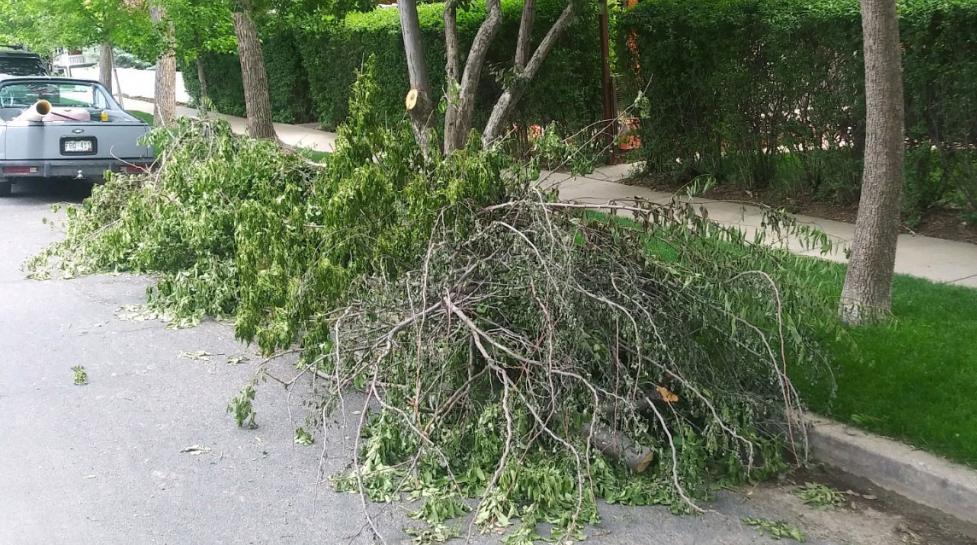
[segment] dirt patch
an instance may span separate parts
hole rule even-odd
[[[751,202],[777,208],[782,208],[791,213],[850,223],[855,223],[858,209],[857,201],[849,204],[826,202],[807,195],[787,196],[772,190],[752,191],[731,185],[718,185],[701,196],[713,200],[744,202]],[[977,224],[963,221],[960,210],[934,207],[927,211],[917,225],[911,227],[904,223],[901,230],[906,233],[977,244]],[[658,190],[675,192],[683,190],[683,186],[672,184],[649,178],[636,178],[626,182],[634,185],[638,185]]]

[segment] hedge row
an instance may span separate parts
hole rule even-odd
[[[299,123],[315,121],[317,117],[311,102],[308,80],[296,40],[289,34],[280,32],[266,39],[263,44],[263,52],[267,69],[273,117],[274,121],[288,123]],[[245,108],[241,70],[238,56],[229,54],[208,54],[201,58],[207,79],[209,96],[217,111],[232,115],[245,116]],[[197,102],[200,97],[200,87],[195,66],[181,66],[183,77],[188,94]]]
[[[269,74],[275,120],[284,121],[320,121],[325,127],[334,127],[346,118],[349,94],[356,71],[371,54],[376,58],[384,112],[392,116],[404,115],[403,99],[409,87],[406,64],[397,11],[388,7],[368,12],[350,14],[340,21],[327,19],[304,25],[291,33],[282,32],[264,39],[265,59]],[[596,13],[588,11],[577,18],[548,58],[529,92],[522,100],[515,118],[539,123],[558,122],[573,130],[600,118],[600,64]],[[511,67],[522,2],[515,0],[503,0],[503,24],[493,44],[482,78],[476,115],[476,127],[486,118],[492,102],[500,93],[500,82]],[[209,78],[208,91],[218,111],[240,115],[244,108],[238,60],[234,55],[208,55],[204,61]],[[419,14],[431,82],[434,89],[443,89],[445,58],[443,34],[442,3],[419,5]],[[534,27],[537,43],[565,5],[565,0],[538,0],[536,21]],[[484,6],[474,6],[458,14],[459,36],[465,51],[484,16]],[[195,70],[183,70],[188,92],[196,99],[200,95]]]
[[[864,140],[864,94],[861,26],[857,0],[648,0],[620,16],[617,29],[619,58],[628,60],[632,91],[644,89],[650,101],[642,121],[643,153],[651,171],[681,177],[705,174],[753,187],[777,187],[847,201],[858,196]],[[907,124],[907,209],[913,216],[942,199],[963,198],[961,189],[976,188],[973,149],[977,138],[977,0],[900,0]]]

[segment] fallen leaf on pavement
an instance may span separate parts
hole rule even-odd
[[[203,350],[199,350],[195,351],[190,351],[182,352],[181,357],[192,360],[199,361],[209,361],[211,356],[220,355],[222,354],[213,354]]]

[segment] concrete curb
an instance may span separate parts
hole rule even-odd
[[[889,439],[869,434],[846,425],[819,417],[808,416],[809,440],[812,455],[815,459],[857,476],[865,478],[877,485],[915,502],[938,510],[970,523],[977,523],[977,472],[965,467]]]

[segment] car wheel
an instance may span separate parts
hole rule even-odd
[[[12,182],[6,181],[0,181],[0,197],[7,197],[11,195]]]

